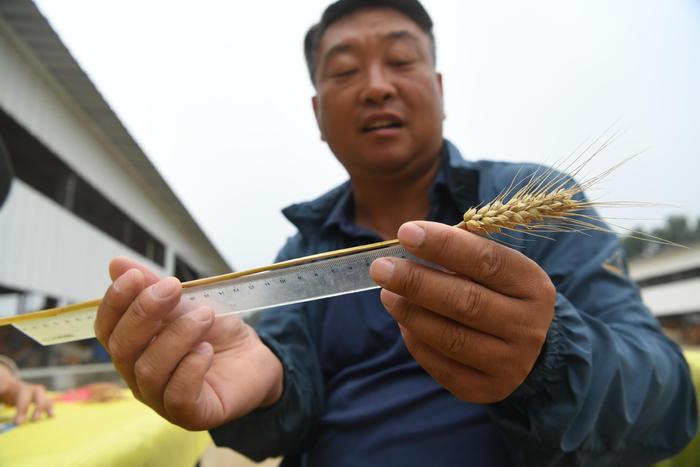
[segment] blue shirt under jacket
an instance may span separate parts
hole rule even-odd
[[[556,233],[551,240],[514,234],[506,241],[540,264],[558,289],[555,315],[539,360],[524,383],[504,401],[486,406],[461,402],[433,381],[407,353],[395,323],[380,304],[377,290],[269,310],[261,314],[255,329],[281,360],[285,370],[285,388],[280,402],[209,431],[218,446],[228,446],[256,460],[272,456],[285,455],[285,466],[486,466],[523,465],[637,466],[650,464],[680,450],[694,435],[697,423],[695,397],[685,361],[678,348],[664,336],[655,320],[641,302],[637,287],[627,278],[623,252],[615,235],[590,231],[586,235]],[[464,160],[447,140],[442,151],[442,166],[430,192],[431,219],[455,225],[468,208],[493,198],[510,186],[514,178],[526,179],[541,166]],[[377,235],[354,224],[351,189],[348,182],[312,202],[290,206],[283,212],[299,228],[280,253],[279,260],[377,241]]]

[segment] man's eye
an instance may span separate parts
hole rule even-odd
[[[392,67],[402,68],[407,67],[413,64],[415,60],[393,60],[389,62]]]
[[[349,69],[340,71],[332,73],[332,77],[337,78],[341,78],[350,76],[356,73],[357,69]]]

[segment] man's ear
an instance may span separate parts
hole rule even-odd
[[[312,99],[312,105],[317,125],[319,129],[320,133],[320,137],[322,141],[326,141],[321,126],[320,112],[319,108],[318,99],[317,95],[313,95],[311,101]]]
[[[446,115],[444,109],[444,100],[443,81],[443,77],[441,73],[437,72],[436,73],[436,77],[440,96],[441,100],[442,114],[443,121],[446,117]]]

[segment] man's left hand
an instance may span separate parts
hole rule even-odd
[[[382,286],[381,301],[398,323],[408,350],[420,365],[440,384],[462,400],[478,403],[492,403],[505,399],[523,382],[532,369],[540,353],[553,317],[556,291],[549,277],[536,263],[517,251],[464,230],[433,222],[417,221],[402,225],[398,233],[399,240],[411,253],[445,268],[440,270],[397,258],[383,258],[375,261],[370,270],[373,279]]]

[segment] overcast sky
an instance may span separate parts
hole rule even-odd
[[[241,269],[270,263],[293,228],[278,211],[290,203],[313,198],[344,180],[345,172],[319,138],[309,101],[314,91],[307,78],[301,43],[306,29],[317,19],[328,2],[272,0],[264,2],[144,0],[38,0],[38,5],[60,37],[181,200],[234,268]],[[632,153],[648,148],[647,152],[612,175],[594,197],[662,203],[671,206],[603,212],[608,216],[636,219],[652,226],[671,213],[700,217],[700,0],[483,1],[423,0],[435,23],[439,70],[443,73],[447,116],[445,132],[467,158],[551,162],[566,155],[587,138],[595,137],[616,122],[627,133],[598,159],[590,170],[602,170]],[[629,228],[640,223],[636,220],[615,221]]]

